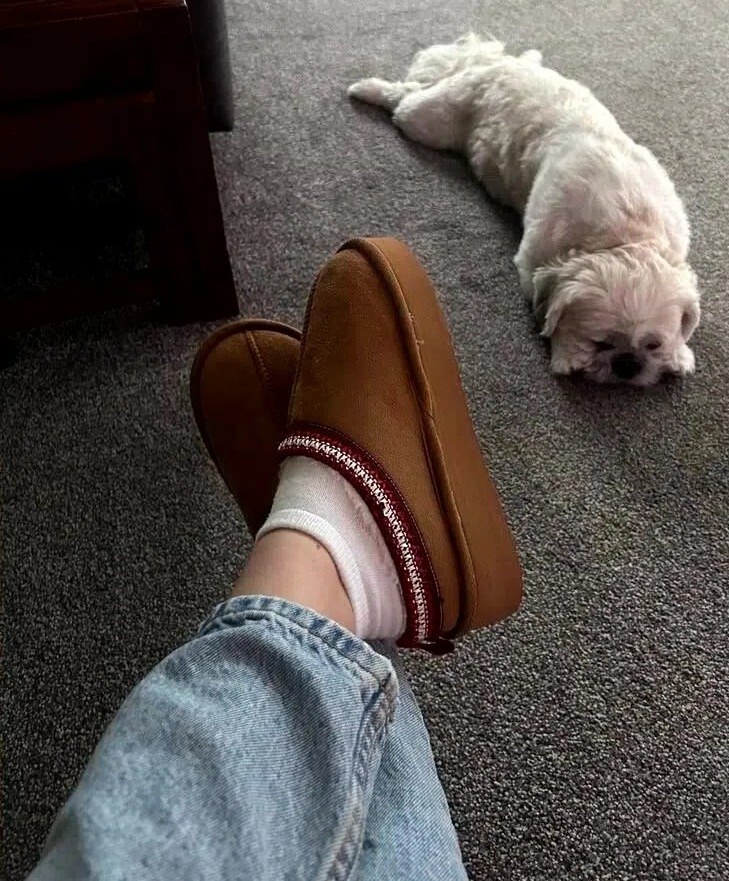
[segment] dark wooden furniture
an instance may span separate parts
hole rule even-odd
[[[237,314],[237,303],[227,250],[208,134],[208,123],[189,11],[184,0],[0,0],[0,179],[107,159],[128,162],[145,219],[145,231],[150,253],[150,271],[130,277],[114,278],[102,286],[68,286],[0,304],[0,335],[89,311],[153,299],[161,302],[170,321],[211,319]]]

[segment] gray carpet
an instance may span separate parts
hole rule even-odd
[[[710,0],[657,2],[518,0],[506,3],[311,0],[306,3],[230,0],[231,39],[236,81],[237,129],[213,142],[242,313],[300,322],[309,284],[319,264],[350,235],[393,234],[409,242],[431,273],[449,317],[478,431],[516,536],[527,580],[524,607],[511,621],[464,640],[454,655],[438,662],[413,655],[408,662],[473,879],[726,879],[729,875],[729,375],[726,193],[729,135],[726,47],[729,43],[729,12]],[[191,358],[207,327],[170,328],[153,325],[144,312],[122,312],[25,335],[16,365],[0,374],[5,642],[4,785],[6,879],[20,879],[34,861],[56,810],[71,790],[104,727],[135,680],[193,629],[211,604],[223,596],[249,545],[243,526],[194,433],[186,386]],[[343,90],[354,79],[369,73],[400,74],[415,49],[473,28],[492,31],[518,49],[541,47],[549,64],[590,84],[634,136],[654,150],[673,175],[694,222],[693,263],[702,280],[705,318],[696,338],[698,375],[645,392],[593,388],[552,378],[509,263],[519,235],[514,219],[488,202],[460,159],[407,144],[378,112],[349,105]]]

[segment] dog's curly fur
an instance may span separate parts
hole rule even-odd
[[[630,140],[607,109],[584,86],[542,66],[540,52],[530,50],[519,57],[506,55],[502,43],[469,35],[454,43],[434,46],[417,54],[404,82],[364,79],[349,87],[350,96],[390,109],[395,123],[408,137],[432,147],[462,151],[491,196],[517,209],[523,218],[523,236],[515,260],[523,289],[529,297],[544,334],[552,339],[551,369],[559,375],[578,371],[598,381],[620,380],[650,386],[665,373],[687,374],[694,370],[694,356],[687,344],[701,317],[696,277],[687,262],[690,233],[686,213],[669,177],[650,151]]]

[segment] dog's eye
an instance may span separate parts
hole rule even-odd
[[[652,341],[646,344],[646,349],[649,351],[654,351],[658,350],[661,346],[660,341]]]
[[[613,344],[608,341],[600,341],[596,340],[592,342],[598,351],[608,351],[614,348]]]

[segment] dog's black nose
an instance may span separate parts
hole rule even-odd
[[[628,353],[622,353],[615,356],[611,361],[612,370],[616,377],[622,380],[630,380],[639,374],[642,368],[640,361],[632,354]]]

